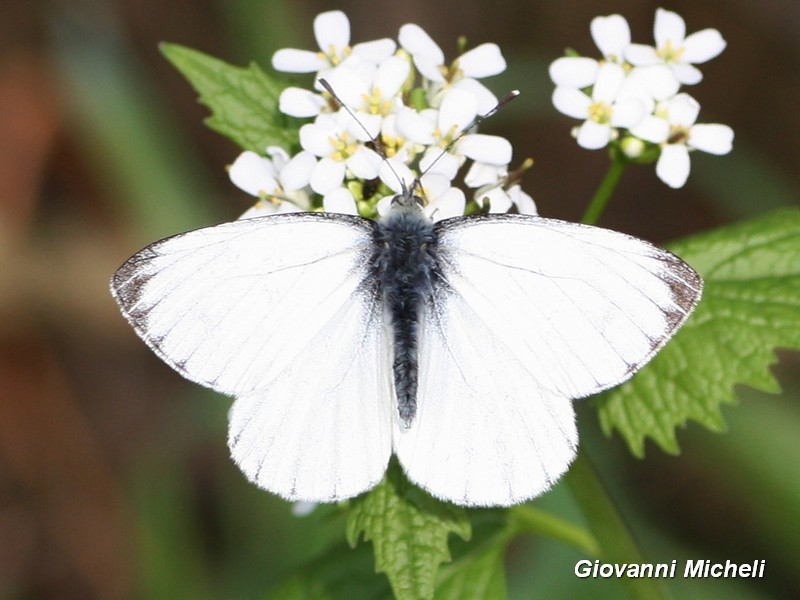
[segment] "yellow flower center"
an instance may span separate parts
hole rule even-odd
[[[594,102],[589,106],[588,113],[589,119],[601,124],[607,124],[611,122],[611,118],[613,111],[613,107],[603,102]]]
[[[391,113],[392,105],[392,101],[383,99],[379,88],[373,88],[371,93],[362,95],[363,100],[366,107],[366,111],[371,114],[376,115],[386,116]]]
[[[667,42],[660,48],[656,52],[658,56],[666,62],[678,62],[684,51],[684,47],[675,48],[673,45],[671,40],[667,40]]]
[[[343,132],[336,136],[329,137],[329,141],[335,150],[331,155],[332,159],[340,162],[346,160],[356,152],[358,145],[354,140],[351,140],[350,136],[347,132]]]
[[[338,65],[351,54],[352,50],[351,46],[346,46],[339,52],[335,45],[331,44],[326,51],[321,51],[317,53],[319,57],[327,60],[334,67]]]

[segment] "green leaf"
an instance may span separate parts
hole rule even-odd
[[[362,600],[387,600],[393,597],[387,579],[375,575],[372,554],[368,546],[364,545],[354,549],[349,548],[346,544],[342,543],[335,546],[306,566],[293,573],[265,596],[267,600],[351,600],[355,598]]]
[[[254,63],[247,67],[237,67],[193,49],[178,45],[163,43],[160,47],[163,54],[189,81],[199,95],[200,102],[211,110],[212,115],[205,120],[207,126],[238,144],[241,148],[263,154],[267,146],[276,145],[289,151],[298,143],[298,125],[278,111],[278,99],[284,85],[271,78]]]
[[[517,528],[508,522],[508,510],[498,509],[470,511],[473,519],[474,536],[468,543],[455,540],[453,552],[455,559],[439,570],[434,598],[438,600],[461,600],[467,598],[474,598],[484,600],[507,600],[507,591],[503,559],[508,543],[518,532]]]
[[[420,600],[432,598],[439,564],[450,560],[448,537],[451,532],[467,540],[471,534],[470,524],[464,508],[440,502],[412,484],[406,479],[396,460],[392,460],[384,480],[367,494],[352,501],[347,526],[347,539],[351,546],[355,546],[362,532],[366,541],[371,541],[374,549],[376,571],[386,573],[397,600]]]
[[[706,281],[703,297],[694,314],[676,336],[648,366],[627,383],[602,395],[599,406],[600,424],[608,436],[616,427],[635,456],[643,456],[645,437],[650,437],[666,452],[679,452],[675,428],[691,419],[714,431],[724,430],[725,426],[721,411],[721,404],[735,403],[734,386],[740,384],[775,393],[781,390],[768,368],[777,361],[774,347],[800,349],[800,210],[784,210],[754,220],[726,227],[674,244],[671,249],[699,271]]]

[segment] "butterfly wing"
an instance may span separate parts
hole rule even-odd
[[[440,498],[468,505],[509,505],[541,494],[566,470],[576,451],[577,438],[571,401],[621,383],[649,360],[685,320],[701,296],[702,279],[675,256],[644,241],[604,229],[523,215],[495,215],[486,217],[448,219],[436,225],[442,277],[424,317],[420,339],[420,381],[417,418],[409,431],[395,430],[395,451],[411,479]]]
[[[190,380],[237,397],[230,412],[229,444],[233,458],[251,480],[262,487],[290,499],[329,501],[356,495],[374,485],[384,473],[391,450],[391,414],[393,403],[380,297],[368,283],[372,238],[372,222],[345,215],[298,213],[242,220],[181,234],[155,243],[129,259],[115,274],[110,287],[123,312],[140,337],[166,362]]]

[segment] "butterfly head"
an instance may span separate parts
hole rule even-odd
[[[415,178],[409,187],[402,179],[400,179],[401,187],[401,192],[393,197],[391,202],[392,208],[400,208],[420,210],[424,207],[425,202],[421,196],[415,193],[421,187],[419,178]]]

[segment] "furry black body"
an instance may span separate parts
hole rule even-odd
[[[374,231],[375,248],[372,261],[386,313],[389,317],[393,344],[393,374],[399,415],[405,426],[409,428],[415,416],[417,399],[419,326],[425,307],[432,299],[436,282],[442,275],[438,265],[438,252],[434,225],[423,213],[419,206],[420,200],[408,193],[394,197],[391,213],[377,222]]]

